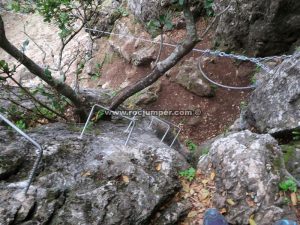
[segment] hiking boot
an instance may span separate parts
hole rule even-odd
[[[273,225],[298,225],[297,222],[290,220],[283,219],[278,221]]]
[[[209,209],[205,212],[204,217],[204,221],[203,225],[228,225],[228,224],[223,216],[219,213],[217,209]],[[281,225],[280,223],[279,225]]]

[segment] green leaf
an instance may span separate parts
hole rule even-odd
[[[280,189],[284,191],[298,192],[297,191],[297,185],[292,179],[288,179],[284,181],[283,181],[280,183],[279,184]]]
[[[9,71],[10,73],[8,64],[5,60],[1,60],[0,63],[0,69],[4,71],[2,72],[9,73]]]
[[[166,18],[166,16],[164,15],[160,15],[159,18],[159,22],[160,20],[163,24],[165,22]]]
[[[165,26],[167,30],[172,30],[173,29],[173,25],[171,21],[166,21]]]
[[[29,45],[29,40],[27,39],[23,42],[23,46],[24,48]]]
[[[2,68],[6,63],[6,61],[4,60],[0,60],[0,68]]]
[[[159,28],[160,26],[160,22],[157,20],[150,20],[148,23],[148,27],[153,28]]]
[[[96,122],[100,120],[105,114],[105,110],[99,110],[96,114],[94,122],[95,121]]]
[[[179,5],[183,5],[184,4],[184,0],[179,0]]]
[[[197,145],[190,140],[187,140],[186,143],[186,145],[191,152],[192,150],[192,152],[196,150],[197,146]]]
[[[196,170],[195,169],[191,167],[192,168],[186,169],[188,170],[181,171],[180,170],[179,175],[186,178],[187,180],[192,181],[194,178],[196,174]]]
[[[44,71],[47,78],[52,79],[52,75],[51,71],[47,68],[46,67],[45,71]]]
[[[23,53],[25,52],[29,44],[29,40],[28,39],[26,40],[22,43],[21,49]]]
[[[24,121],[22,120],[18,120],[16,123],[16,125],[19,129],[24,130],[26,129],[26,125]]]
[[[204,7],[206,11],[206,14],[209,16],[213,16],[214,14],[213,6],[214,0],[205,0],[204,3]]]

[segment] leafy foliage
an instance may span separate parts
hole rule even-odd
[[[13,72],[15,72],[16,68],[15,64],[12,69],[10,68],[8,63],[4,60],[0,60],[0,71],[2,71],[4,73],[9,74]]]
[[[193,141],[189,140],[188,139],[185,143],[189,150],[192,152],[196,150],[197,146]]]
[[[7,9],[15,12],[28,13],[33,12],[35,11],[34,6],[29,0],[29,2],[25,1],[10,1],[7,7]]]
[[[164,14],[166,15],[161,15],[156,19],[150,20],[147,25],[147,27],[150,33],[151,33],[153,37],[158,35],[159,34],[164,30],[172,30],[173,28],[172,20],[171,19],[171,14],[169,13]]]
[[[46,97],[49,102],[49,108],[61,114],[64,114],[65,109],[68,104],[67,99],[64,97],[53,93],[47,90],[45,86],[43,84],[39,84],[31,93],[34,95],[36,95],[38,94],[42,96]],[[47,109],[43,107],[38,107],[38,111],[49,118],[50,118],[54,119],[56,116],[55,114],[48,109]]]
[[[97,111],[93,119],[92,119],[94,123],[99,122],[97,121],[101,120],[101,117],[102,119],[105,114],[105,110],[103,109],[98,111]]]
[[[18,120],[16,123],[16,125],[19,129],[24,130],[26,129],[26,122],[25,124],[24,120],[20,119],[22,120]]]
[[[280,183],[279,184],[280,189],[284,191],[298,192],[297,191],[297,185],[292,179],[288,179],[284,181],[283,181]]]
[[[207,147],[203,148],[201,151],[201,155],[207,155],[209,152],[209,148]]]
[[[214,12],[213,7],[214,0],[205,0],[204,3],[204,7],[208,16],[214,16]]]
[[[191,167],[192,168],[190,168],[186,170],[181,171],[180,170],[179,175],[186,178],[187,180],[192,181],[194,178],[196,174],[196,170],[195,169]]]
[[[50,70],[47,68],[45,70],[45,75],[49,78],[51,79],[52,78],[52,74]]]
[[[5,73],[9,73],[10,70],[9,69],[8,63],[4,60],[0,60],[0,70],[1,70]]]
[[[50,22],[52,21],[56,23],[60,29],[59,36],[63,39],[69,37],[72,33],[76,31],[75,24],[79,21],[84,24],[91,20],[94,15],[97,15],[98,6],[101,6],[101,1],[95,0],[80,0],[76,1],[68,0],[37,0],[36,4],[38,12],[44,17],[44,22]],[[126,14],[124,10],[120,13],[123,15]]]
[[[40,14],[43,15],[45,23],[46,22],[50,22],[54,20],[56,24],[57,24],[61,31],[59,34],[61,38],[65,38],[66,37],[72,32],[71,27],[71,23],[72,21],[68,13],[72,8],[71,4],[71,0],[38,0],[37,3],[37,8]],[[65,10],[60,10],[63,9]]]
[[[21,10],[21,6],[20,2],[14,1],[13,1],[9,4],[8,8],[13,11],[18,12],[22,11]]]
[[[122,17],[126,17],[129,16],[129,12],[123,7],[118,7],[117,10],[121,15]]]

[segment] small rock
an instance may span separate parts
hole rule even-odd
[[[184,61],[180,67],[179,66],[179,71],[176,77],[175,81],[184,87],[191,92],[199,96],[204,97],[212,97],[214,94],[214,92],[210,85],[202,76],[200,72],[197,67],[197,61],[195,58],[191,58],[188,60]]]

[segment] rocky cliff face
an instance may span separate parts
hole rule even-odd
[[[256,0],[238,0],[233,3],[231,8],[222,16],[217,29],[217,43],[226,48],[231,49],[244,49],[256,55],[272,55],[281,53],[287,51],[299,40],[300,26],[300,2],[297,0],[268,0],[264,1]],[[215,3],[218,12],[230,1],[223,1],[217,0]]]
[[[128,147],[123,145],[127,135],[123,132],[127,125],[120,122],[116,124],[103,122],[100,127],[96,127],[85,135],[83,139],[78,138],[80,127],[73,125],[53,124],[31,131],[30,135],[44,147],[44,156],[36,178],[28,193],[27,198],[23,194],[23,182],[26,178],[35,154],[34,148],[5,127],[1,126],[0,139],[1,158],[0,163],[0,215],[0,225],[17,224],[143,224],[148,223],[160,206],[173,196],[180,187],[177,177],[178,170],[189,167],[184,158],[174,150],[163,144],[152,134],[137,126]],[[180,214],[177,207],[175,210]]]

